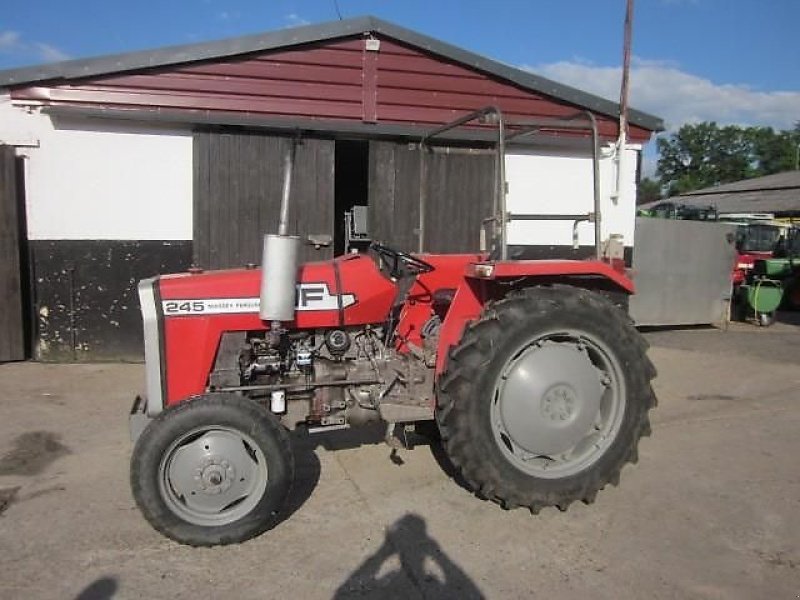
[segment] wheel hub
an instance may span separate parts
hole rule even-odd
[[[173,444],[161,466],[162,480],[162,493],[170,509],[189,522],[201,525],[218,525],[231,522],[247,514],[260,499],[266,487],[268,477],[265,457],[248,435],[222,427],[212,427],[201,431],[189,432]]]
[[[591,362],[585,349],[574,343],[546,343],[528,347],[507,365],[498,392],[501,425],[516,446],[532,456],[551,456],[560,454],[575,446],[587,434],[597,416],[604,391],[600,373]]]
[[[621,365],[603,343],[584,332],[563,330],[542,335],[521,346],[505,364],[496,381],[490,414],[495,440],[501,452],[518,468],[528,474],[544,478],[560,478],[580,472],[599,459],[613,442],[621,423],[625,407],[625,388]]]
[[[207,494],[213,495],[222,493],[231,488],[236,476],[236,470],[227,460],[216,457],[207,457],[198,467],[195,471],[195,480],[200,490]]]
[[[564,384],[556,384],[543,395],[541,402],[541,413],[544,418],[554,422],[565,421],[569,420],[575,416],[577,409],[578,398],[576,392],[571,386]]]

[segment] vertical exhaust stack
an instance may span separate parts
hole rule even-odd
[[[263,241],[262,274],[260,294],[260,316],[262,320],[269,321],[273,330],[280,329],[280,321],[293,321],[295,314],[296,283],[300,237],[288,235],[289,202],[291,189],[291,182],[296,142],[292,141],[291,146],[286,155],[284,166],[284,180],[278,234],[266,234]]]
[[[262,274],[260,296],[260,316],[262,320],[273,322],[290,321],[294,320],[296,299],[296,282],[298,262],[299,237],[284,235],[267,234],[264,236],[262,266]]]

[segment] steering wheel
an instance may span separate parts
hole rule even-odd
[[[417,275],[433,271],[435,267],[429,263],[408,253],[393,249],[377,243],[372,243],[369,248],[374,250],[383,265],[388,269],[390,276],[396,279],[408,274],[413,275]]]

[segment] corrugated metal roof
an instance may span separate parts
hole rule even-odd
[[[684,196],[713,195],[731,192],[778,190],[785,188],[797,188],[800,184],[800,171],[788,171],[780,173],[774,174],[761,177],[748,179],[694,191],[684,194]]]
[[[79,60],[74,60],[12,70],[0,71],[0,87],[12,88],[33,83],[67,81],[102,75],[118,74],[166,66],[218,59],[267,50],[272,50],[371,32],[384,35],[504,79],[531,91],[548,95],[608,116],[617,117],[619,110],[619,104],[501,63],[371,16],[276,31],[219,41],[179,46]],[[629,122],[650,131],[664,130],[663,119],[632,109],[629,114]]]
[[[789,171],[767,176],[739,181],[709,188],[698,190],[682,195],[669,198],[669,201],[695,206],[714,206],[719,213],[762,212],[780,214],[800,214],[800,171]]]
[[[576,114],[580,107],[521,87],[510,82],[375,32],[369,34],[380,52],[368,51],[364,34],[199,62],[185,63],[138,71],[93,76],[69,81],[55,80],[11,88],[10,95],[14,103],[37,103],[49,109],[100,110],[103,117],[121,111],[137,113],[124,118],[158,119],[189,117],[194,124],[221,122],[233,115],[246,116],[250,121],[283,119],[283,127],[296,128],[301,120],[313,120],[322,123],[385,125],[431,126],[448,122],[468,112],[492,105],[501,109],[509,122],[551,120]],[[618,119],[595,113],[600,139],[612,140],[617,138]],[[634,143],[649,140],[651,131],[632,125],[628,135]],[[562,135],[556,126],[552,138]]]

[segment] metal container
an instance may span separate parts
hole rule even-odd
[[[264,236],[260,298],[260,316],[263,321],[290,321],[294,319],[296,300],[296,287],[300,238],[295,236],[267,234]]]
[[[770,313],[778,309],[783,296],[783,289],[779,281],[767,279],[759,279],[746,286],[747,299],[749,304],[754,311],[758,313]]]

